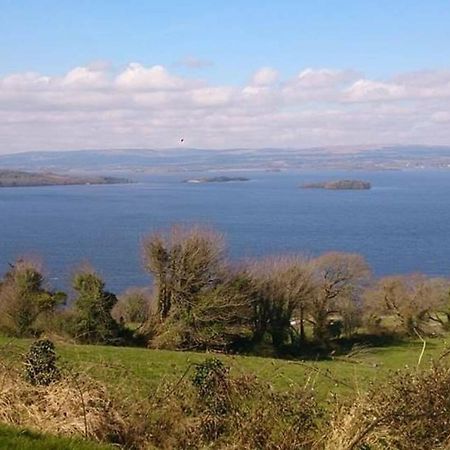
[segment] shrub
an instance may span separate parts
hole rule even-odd
[[[234,376],[230,368],[217,358],[208,358],[201,363],[194,365],[194,372],[190,380],[184,378],[175,383],[164,386],[158,391],[148,419],[146,433],[155,448],[168,449],[189,448],[194,449],[215,448],[251,450],[258,449],[265,450],[312,449],[319,432],[319,423],[322,413],[317,404],[312,390],[306,388],[292,389],[287,393],[277,393],[270,384],[260,383],[254,376],[246,375]]]
[[[65,376],[47,386],[33,386],[22,378],[14,371],[0,365],[0,375],[2,382],[2,387],[0,391],[0,422],[41,432],[69,436],[81,436],[94,440],[124,444],[123,448],[138,448],[135,444],[139,438],[129,435],[130,425],[126,420],[122,410],[99,383],[84,376]]]
[[[60,378],[60,372],[56,364],[57,359],[55,349],[53,342],[47,339],[37,341],[32,344],[25,358],[25,377],[27,381],[34,385],[42,385],[46,386],[56,381]]]
[[[327,332],[327,336],[331,338],[338,338],[341,336],[344,325],[343,326],[343,321],[336,319],[331,319],[327,324],[326,328]]]
[[[3,280],[0,284],[0,330],[6,334],[19,337],[36,336],[46,329],[47,322],[55,312],[57,307],[65,302],[66,296],[64,293],[50,291],[45,288],[45,280],[38,265],[30,261],[20,260],[6,273]]]
[[[392,376],[388,382],[373,388],[366,394],[362,395],[351,403],[337,408],[331,422],[329,435],[325,446],[326,450],[361,449],[388,449],[407,450],[411,449],[422,450],[446,448],[450,440],[450,368],[436,366],[428,370],[398,372]]]
[[[75,309],[73,319],[75,336],[80,342],[91,343],[116,343],[120,337],[121,327],[111,316],[111,312],[114,306],[117,302],[117,297],[104,289],[105,285],[102,279],[93,271],[89,269],[85,269],[75,275],[73,282],[73,287],[77,291],[78,296],[75,301]]]
[[[230,409],[229,384],[229,368],[224,365],[218,358],[208,358],[201,363],[195,365],[195,372],[192,381],[193,385],[197,390],[200,401],[215,414],[224,414]]]

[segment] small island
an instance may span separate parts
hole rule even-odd
[[[50,186],[70,185],[107,184],[118,184],[129,183],[130,181],[126,179],[106,176],[77,176],[56,174],[49,172],[41,173],[10,170],[0,170],[0,187],[27,187]]]
[[[305,189],[316,189],[339,190],[366,190],[371,189],[371,183],[367,181],[357,180],[339,180],[335,181],[331,181],[311,183],[300,186]]]
[[[249,181],[249,178],[243,177],[234,177],[222,176],[219,176],[215,177],[206,177],[193,179],[189,179],[182,181],[185,183],[217,183],[236,182],[240,182]]]

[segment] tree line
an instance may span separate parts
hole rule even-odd
[[[428,277],[421,274],[391,276],[375,279],[369,266],[361,255],[333,251],[313,258],[302,255],[278,255],[236,263],[227,258],[224,237],[216,231],[199,227],[176,227],[149,235],[142,244],[144,266],[153,279],[151,293],[142,289],[132,289],[119,296],[107,291],[103,280],[92,268],[83,267],[72,278],[73,296],[68,303],[68,294],[50,289],[39,266],[31,261],[18,260],[0,280],[0,333],[16,336],[37,336],[47,333],[56,333],[83,343],[123,344],[138,343],[157,348],[184,349],[211,349],[223,351],[274,352],[302,353],[309,351],[329,351],[341,342],[363,336],[389,336],[393,335],[420,336],[445,331],[450,328],[450,279]]]

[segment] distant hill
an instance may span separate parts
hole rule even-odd
[[[111,184],[126,183],[129,181],[121,178],[109,177],[104,177],[100,176],[96,177],[81,177],[55,174],[53,173],[39,173],[19,171],[9,170],[0,170],[0,187],[15,187],[38,186],[69,185],[98,184]]]
[[[318,147],[301,149],[279,148],[210,150],[206,149],[182,148],[161,150],[147,149],[127,149],[119,150],[113,149],[95,150],[30,152],[4,155],[0,155],[0,168],[27,171],[45,171],[76,174],[83,173],[150,173],[185,172],[216,170],[263,170],[278,171],[286,169],[327,170],[350,170],[354,169],[375,170],[396,170],[420,168],[431,168],[450,169],[450,146],[412,146],[359,146]]]

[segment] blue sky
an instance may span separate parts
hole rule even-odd
[[[217,148],[244,147],[300,147],[341,145],[450,144],[450,0],[313,0],[229,0],[225,1],[203,0],[0,0],[0,153],[24,151],[96,148],[169,148],[179,145],[179,136],[184,135],[186,147]]]
[[[189,55],[215,64],[202,70],[202,76],[216,82],[241,83],[255,70],[262,66],[275,66],[285,76],[293,75],[302,67],[332,67],[338,69],[351,68],[361,70],[368,76],[383,76],[400,72],[422,69],[435,69],[448,66],[450,59],[450,2],[435,0],[348,1],[257,0],[197,1],[105,0],[2,0],[0,19],[0,73],[30,71],[57,74],[95,60],[106,60],[119,67],[133,60],[147,65],[162,64],[182,74],[184,69],[174,64]]]

